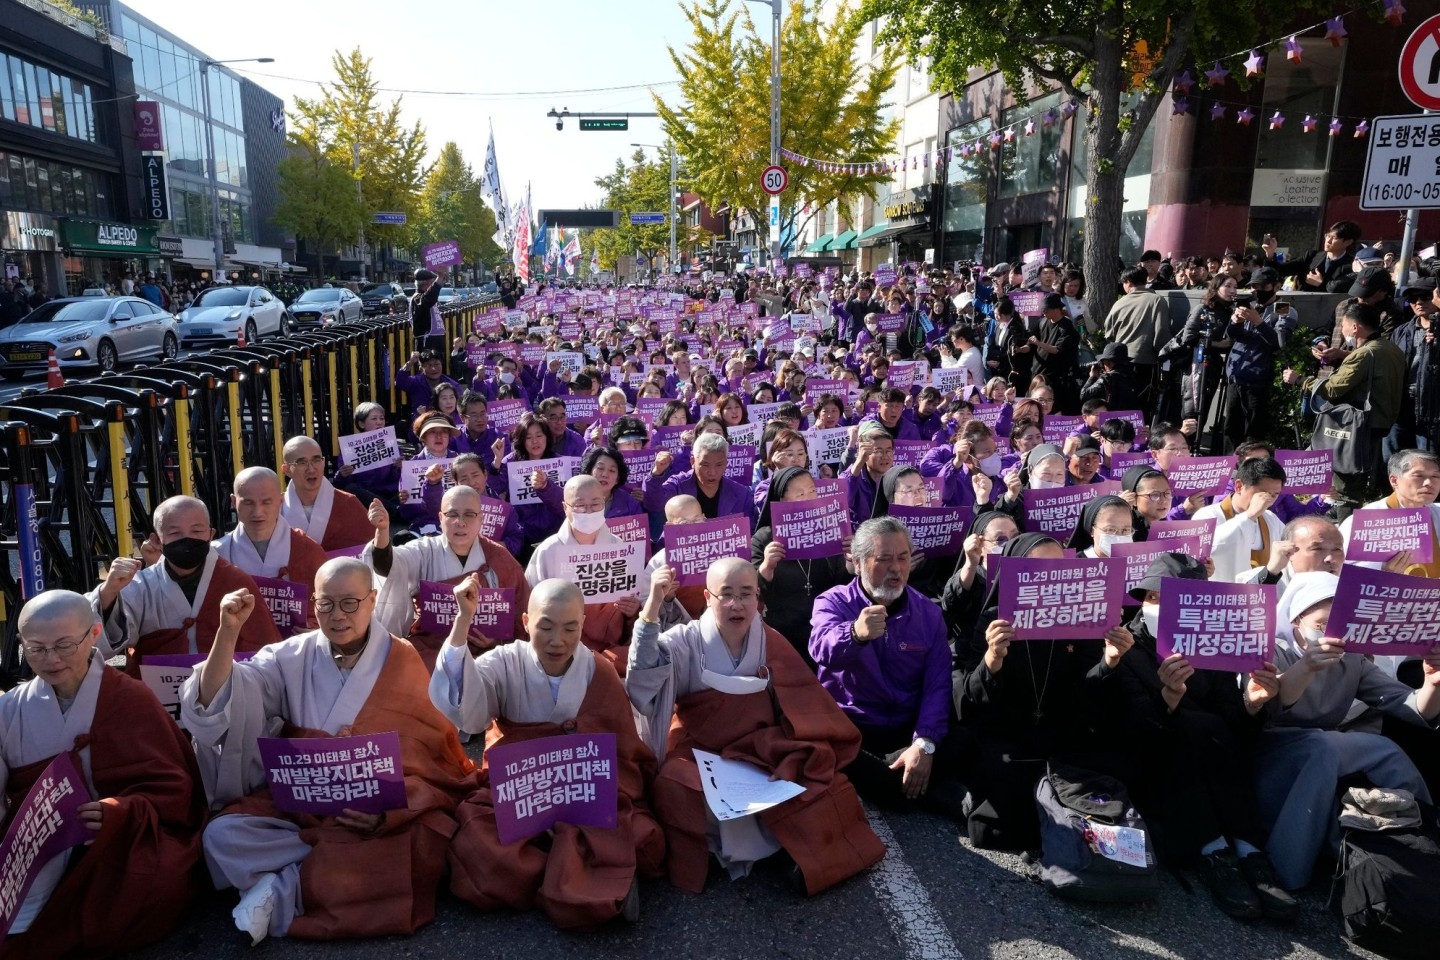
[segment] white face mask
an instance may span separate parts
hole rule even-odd
[[[599,532],[606,524],[606,518],[603,510],[590,513],[581,513],[571,512],[569,518],[572,528],[577,532],[584,535],[593,535]]]
[[[515,379],[515,374],[508,372],[501,372],[499,375],[499,379],[502,384],[512,384]]]
[[[1356,337],[1345,337],[1343,341],[1345,349],[1352,350],[1356,347]]]
[[[1319,628],[1296,627],[1296,634],[1303,639],[1307,645],[1318,643],[1324,639],[1324,631]]]
[[[1040,490],[1051,489],[1057,489],[1064,486],[1063,481],[1058,482],[1045,480],[1038,478],[1032,478],[1029,482],[1030,489]]]
[[[995,476],[1001,468],[1002,462],[1002,458],[999,454],[995,454],[988,457],[983,458],[978,461],[979,468],[981,472],[988,476]]]
[[[1096,533],[1094,537],[1096,551],[1106,556],[1111,556],[1111,549],[1114,544],[1133,542],[1133,535],[1116,535],[1104,533]]]
[[[1159,629],[1159,604],[1144,603],[1141,608],[1141,615],[1147,631],[1152,638],[1158,637]]]

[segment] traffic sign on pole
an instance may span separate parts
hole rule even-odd
[[[761,181],[762,189],[768,194],[775,196],[783,193],[788,186],[789,179],[787,170],[778,165],[771,165],[766,167],[762,173]]]
[[[1440,117],[1423,115],[1375,117],[1368,136],[1368,151],[1359,205],[1364,210],[1409,209],[1440,209],[1440,147],[1430,145],[1440,141]]]
[[[659,225],[664,225],[667,221],[666,214],[662,212],[633,212],[629,214],[629,221],[632,226]]]
[[[1402,90],[1416,106],[1426,110],[1440,110],[1440,15],[1435,15],[1423,22],[1407,40],[1403,47],[1399,60],[1399,77]]]
[[[407,222],[407,215],[403,212],[381,211],[373,214],[373,223],[387,225],[405,225]]]
[[[628,118],[608,118],[586,117],[581,116],[579,120],[579,129],[583,131],[628,131]]]

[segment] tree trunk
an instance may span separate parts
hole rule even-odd
[[[1102,20],[1094,34],[1095,65],[1093,75],[1093,92],[1089,99],[1090,113],[1086,132],[1088,152],[1086,176],[1085,238],[1083,268],[1086,283],[1085,316],[1094,329],[1100,329],[1116,296],[1118,284],[1118,250],[1124,200],[1123,185],[1127,164],[1116,160],[1120,139],[1119,131],[1123,49],[1118,38],[1118,18],[1121,5],[1116,4]]]

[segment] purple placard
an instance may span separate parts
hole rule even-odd
[[[1209,559],[1218,522],[1214,517],[1200,520],[1168,521],[1157,521],[1150,524],[1148,538],[1152,541],[1193,540],[1198,543],[1199,554],[1192,554],[1198,560],[1203,562]],[[1186,552],[1175,548],[1179,552]]]
[[[282,812],[335,817],[347,809],[369,814],[408,807],[399,733],[393,731],[344,737],[302,738],[258,738],[257,743],[274,804]]]
[[[138,100],[133,102],[133,121],[138,150],[143,153],[164,151],[162,113],[160,105],[156,102]]]
[[[568,395],[563,397],[568,421],[573,424],[588,425],[595,420],[599,413],[599,401],[597,396],[579,395]]]
[[[1124,561],[1124,588],[1128,594],[1144,577],[1151,563],[1156,556],[1163,553],[1182,553],[1200,560],[1198,556],[1202,549],[1200,541],[1197,537],[1189,537],[1115,544],[1110,547],[1112,557]]]
[[[1025,529],[1036,531],[1064,539],[1072,532],[1084,506],[1092,500],[1104,496],[1119,493],[1120,485],[1116,480],[1052,489],[1026,489],[1023,493],[1025,508]]]
[[[748,486],[753,478],[754,466],[757,451],[757,447],[753,445],[731,445],[728,450],[726,470],[724,476],[728,479],[735,480]]]
[[[985,403],[974,405],[972,418],[990,427],[992,431],[996,430],[1008,407],[1008,404],[998,402],[996,403]]]
[[[281,579],[253,576],[259,596],[269,611],[283,639],[307,631],[311,585]]]
[[[424,632],[443,635],[448,634],[458,613],[458,604],[454,595],[455,587],[439,582],[420,580],[415,597],[419,630]],[[478,593],[478,605],[471,624],[472,629],[492,640],[507,640],[514,635],[514,588],[479,588]]]
[[[325,552],[327,559],[357,557],[361,557],[368,542]]]
[[[666,397],[638,397],[635,403],[635,411],[637,416],[649,418],[651,422],[658,416],[666,404],[672,402]]]
[[[497,542],[501,541],[505,527],[514,509],[508,502],[482,495],[481,500],[481,535]]]
[[[614,733],[580,733],[500,744],[486,750],[492,804],[500,843],[509,844],[529,839],[562,822],[579,826],[616,827],[618,804],[618,779],[616,739]]]
[[[928,507],[915,507],[891,503],[888,514],[904,522],[909,531],[914,549],[927,557],[956,556],[962,551],[965,538],[973,517],[973,508],[940,506]]]
[[[914,361],[895,361],[890,367],[886,382],[888,387],[909,391],[918,380],[922,380],[924,371],[919,363]]]
[[[1351,525],[1345,557],[1346,561],[1387,561],[1400,552],[1410,552],[1412,563],[1429,564],[1433,558],[1433,538],[1429,507],[1388,509],[1372,508],[1355,511],[1351,517]]]
[[[891,263],[887,262],[875,266],[873,272],[873,277],[877,286],[880,287],[892,285],[896,282],[897,276],[896,267]]]
[[[1121,419],[1130,423],[1135,428],[1137,441],[1144,437],[1147,426],[1145,415],[1141,411],[1125,410],[1108,411],[1102,419],[1102,421],[1110,419]]]
[[[893,444],[894,452],[893,466],[898,467],[905,466],[918,468],[921,462],[934,447],[930,442],[922,440],[894,440]]]
[[[908,318],[907,314],[882,314],[877,316],[876,321],[877,333],[881,335],[900,332],[904,330]]]
[[[1014,305],[1019,316],[1034,317],[1043,315],[1046,295],[1043,291],[1010,291],[1007,295]]]
[[[48,765],[17,808],[0,846],[0,939],[7,935],[34,882],[43,868],[58,854],[92,840],[97,834],[85,827],[77,808],[92,800],[85,782],[69,753],[60,753]]]
[[[1327,635],[1344,640],[1347,653],[1425,657],[1440,640],[1440,581],[1347,564],[1342,569],[1328,619]]]
[[[834,477],[816,477],[815,482],[818,497],[838,496],[842,503],[848,503],[849,493],[849,476],[842,475]],[[934,479],[938,480],[940,478],[926,478],[927,480]]]
[[[473,371],[477,370],[485,365],[486,359],[490,352],[485,343],[467,343],[465,348],[466,356],[466,366]]]
[[[691,425],[656,426],[651,438],[652,446],[659,450],[664,450],[676,455],[690,450],[691,444],[686,442],[683,435],[696,429]]]
[[[459,243],[455,240],[448,240],[425,245],[422,250],[422,258],[425,268],[433,269],[462,263],[462,256]]]
[[[659,449],[643,449],[620,451],[628,467],[628,476],[625,488],[632,493],[640,490],[645,477],[650,476],[653,470]]]
[[[1236,467],[1236,456],[1219,456],[1215,457],[1193,457],[1172,461],[1166,476],[1175,495],[1184,498],[1197,494],[1216,496],[1223,494]]]
[[[805,560],[835,556],[844,553],[843,541],[851,532],[848,510],[839,496],[831,495],[812,500],[788,502],[778,501],[770,503],[773,539],[785,548],[786,559]]]
[[[1154,466],[1153,458],[1149,450],[1133,452],[1117,453],[1112,456],[1110,469],[1113,476],[1117,479],[1122,478],[1124,473],[1136,466]]]
[[[750,559],[750,524],[747,516],[735,514],[710,520],[686,524],[667,524],[664,531],[665,563],[676,570],[676,583],[680,586],[704,585],[710,565],[721,558],[733,556]]]
[[[1110,559],[1073,559],[1057,560],[1001,556],[997,563],[999,590],[999,618],[1013,624],[1017,641],[1079,639],[1097,639],[1122,622],[1122,607],[1124,596],[1123,565]]]
[[[647,561],[650,555],[649,514],[641,513],[606,519],[606,524],[610,531],[623,542],[641,544],[644,548],[644,554]]]
[[[1274,457],[1286,472],[1285,492],[1293,494],[1313,494],[1322,495],[1331,493],[1333,488],[1333,454],[1330,449],[1314,451],[1277,450]]]
[[[1061,444],[1075,432],[1085,427],[1084,416],[1050,415],[1045,417],[1042,431],[1044,442],[1048,443]]]
[[[1165,578],[1162,582],[1157,655],[1161,661],[1178,652],[1195,668],[1235,672],[1248,672],[1260,669],[1270,660],[1275,628],[1275,585],[1228,583],[1178,578]]]
[[[518,424],[524,413],[531,409],[525,402],[518,399],[492,400],[488,406],[488,419],[489,425],[502,434],[508,434]]]

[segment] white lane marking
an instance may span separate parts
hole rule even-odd
[[[869,874],[869,879],[897,939],[900,943],[908,960],[964,960],[962,955],[933,906],[926,890],[913,869],[907,862],[893,833],[882,816],[867,806],[866,813],[871,828],[886,847],[886,855]]]

